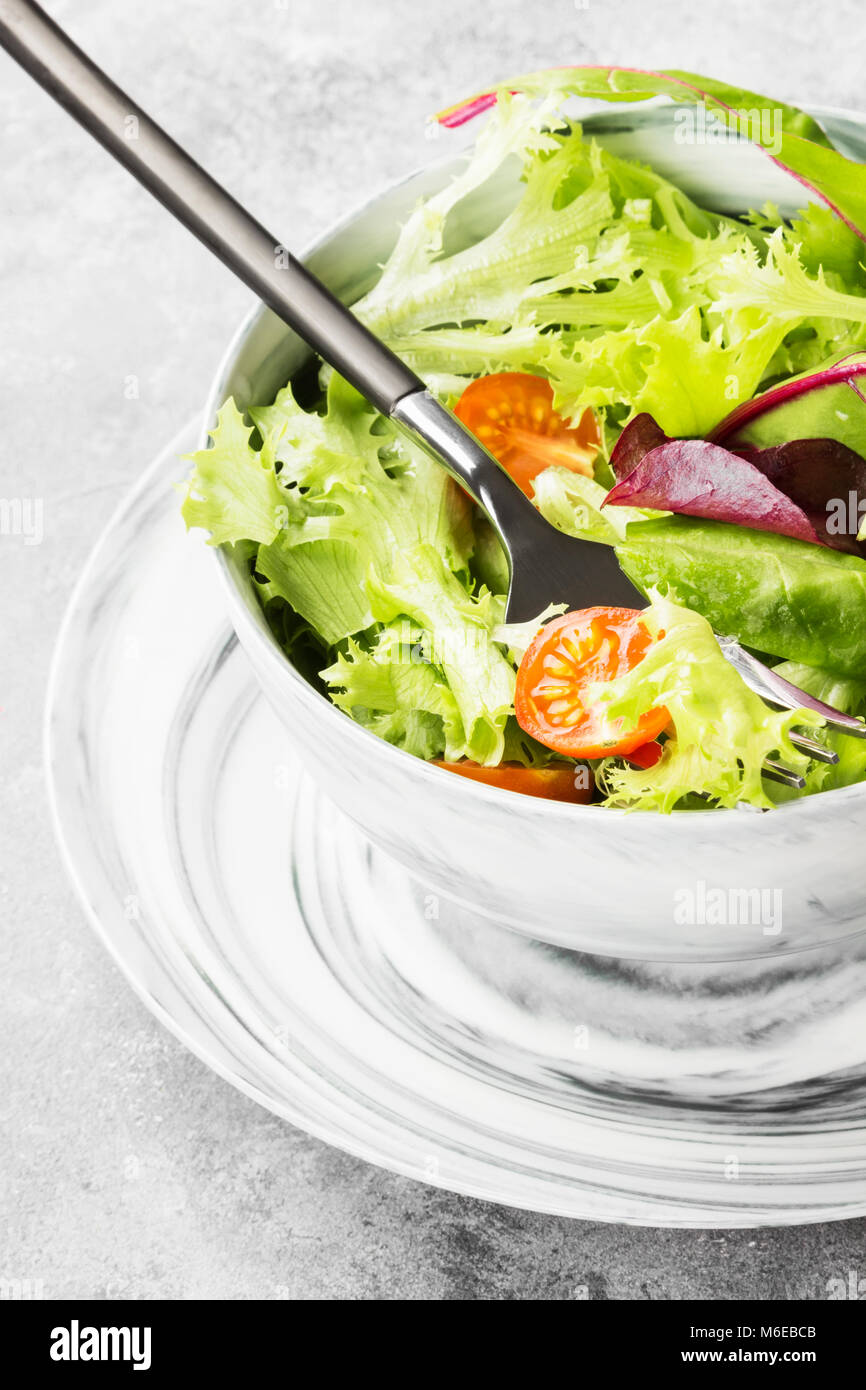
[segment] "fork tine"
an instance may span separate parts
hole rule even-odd
[[[790,741],[799,749],[815,760],[835,766],[839,761],[839,754],[835,751],[820,743],[818,741],[796,731],[792,731],[789,735]]]
[[[766,759],[762,769],[764,776],[771,780],[799,790],[805,788],[805,778],[785,765],[773,759]]]
[[[813,739],[795,730],[789,736],[791,742],[803,752],[815,760],[830,764],[836,764],[839,760],[839,754]],[[777,760],[767,758],[763,765],[762,772],[768,779],[798,790],[805,788],[805,778]]]

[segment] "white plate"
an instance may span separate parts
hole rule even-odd
[[[56,654],[48,705],[47,751],[55,818],[67,865],[89,917],[132,984],[156,1016],[217,1072],[274,1112],[332,1144],[408,1176],[506,1204],[573,1216],[656,1225],[731,1226],[818,1221],[866,1214],[866,1033],[859,994],[863,960],[804,959],[711,979],[700,968],[641,967],[555,953],[461,916],[370,845],[302,775],[227,626],[215,567],[199,536],[186,537],[171,482],[185,472],[177,456],[195,445],[193,426],[153,464],[110,524],[73,596]]]

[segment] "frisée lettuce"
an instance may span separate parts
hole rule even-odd
[[[286,613],[321,637],[320,680],[340,691],[335,702],[391,741],[426,756],[468,757],[482,763],[498,763],[503,754],[506,721],[513,704],[514,668],[490,634],[503,617],[504,601],[470,576],[469,559],[475,542],[468,501],[440,466],[409,446],[341,377],[331,377],[325,414],[303,411],[287,386],[271,406],[251,410],[260,444],[231,400],[221,410],[210,448],[197,452],[184,508],[187,524],[208,529],[215,544],[258,543],[250,562],[251,577],[268,616],[285,631]]]

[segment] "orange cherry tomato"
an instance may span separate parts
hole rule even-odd
[[[504,763],[497,766],[484,766],[468,760],[452,762],[437,759],[433,762],[438,767],[489,785],[535,797],[585,804],[592,799],[593,781],[589,770],[564,764],[533,768],[514,763]]]
[[[553,407],[553,391],[547,379],[526,373],[506,372],[481,377],[468,384],[455,408],[455,413],[507,470],[512,478],[530,498],[534,495],[533,480],[546,468],[557,465],[588,476],[592,476],[592,463],[599,449],[600,437],[594,413],[588,408],[575,427],[569,426]]]
[[[598,758],[614,754],[629,754],[655,738],[671,720],[665,706],[646,711],[632,728],[624,727],[623,719],[609,719],[603,705],[587,703],[587,693],[593,685],[613,681],[638,663],[653,640],[636,609],[597,607],[568,613],[542,627],[524,654],[517,674],[515,711],[520,726],[545,746],[572,757]]]

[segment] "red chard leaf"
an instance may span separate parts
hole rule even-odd
[[[753,529],[771,531],[852,554],[866,555],[866,547],[857,541],[857,533],[866,511],[866,459],[836,437],[801,438],[764,448],[747,443],[726,448],[713,440],[670,439],[650,416],[644,412],[626,425],[610,457],[617,481],[602,505],[627,505],[734,523]]]
[[[624,428],[611,454],[610,465],[618,481],[627,476],[647,452],[668,441],[668,437],[650,414],[644,412],[635,416]]]
[[[753,464],[776,487],[801,509],[812,523],[821,542],[832,548],[854,554],[864,554],[864,548],[857,540],[857,533],[866,511],[866,460],[836,439],[802,439],[762,450],[745,447],[737,450],[738,456]]]
[[[603,505],[623,505],[669,511],[701,518],[737,524],[753,529],[773,532],[813,543],[820,543],[817,530],[805,512],[779,489],[752,463],[709,441],[690,439],[670,439],[645,453],[638,463],[608,492]]]

